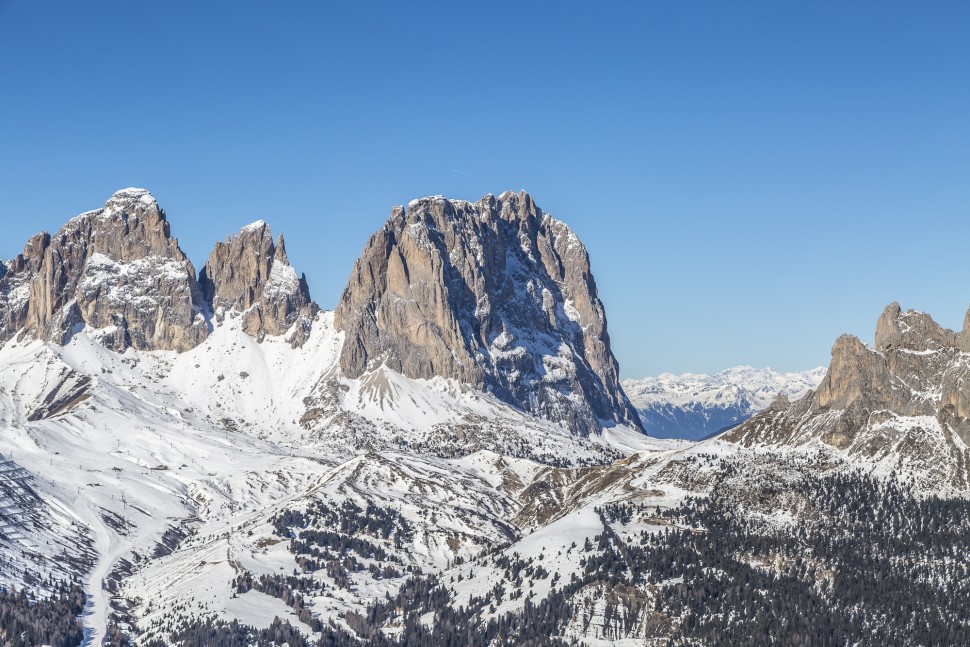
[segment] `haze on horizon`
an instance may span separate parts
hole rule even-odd
[[[364,244],[396,205],[427,194],[474,200],[488,193],[526,189],[542,209],[569,224],[588,247],[623,377],[717,370],[740,364],[798,371],[827,363],[833,340],[848,331],[871,343],[876,318],[890,300],[928,312],[946,326],[959,328],[970,300],[961,245],[970,236],[970,39],[970,7],[964,3],[829,3],[784,7],[771,2],[629,3],[603,7],[518,5],[334,7],[312,3],[151,6],[117,2],[92,4],[0,2],[0,64],[5,86],[0,144],[0,259],[14,256],[33,232],[56,229],[81,211],[97,208],[118,188],[141,185],[153,192],[198,270],[217,241],[259,217],[286,236],[288,255],[321,306],[332,309]]]

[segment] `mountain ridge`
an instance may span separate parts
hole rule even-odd
[[[724,439],[748,447],[771,446],[817,447],[857,458],[886,471],[898,471],[919,479],[933,481],[963,492],[970,490],[970,392],[967,388],[970,358],[965,349],[970,317],[966,318],[963,331],[951,331],[936,323],[928,314],[913,310],[903,311],[897,302],[887,305],[877,322],[873,346],[869,346],[853,335],[841,335],[832,347],[832,358],[824,379],[813,393],[793,403],[780,396],[768,409],[725,434]]]
[[[406,209],[396,206],[385,226],[370,239],[335,310],[335,327],[348,333],[339,364],[343,374],[355,379],[383,364],[409,378],[428,379],[437,376],[462,382],[526,411],[561,424],[582,435],[599,433],[603,427],[619,424],[640,428],[640,422],[618,382],[618,365],[610,348],[604,308],[598,297],[585,248],[569,227],[543,213],[525,191],[484,197],[478,204],[436,197],[413,200]],[[114,192],[103,208],[81,213],[53,234],[38,233],[0,273],[0,321],[4,340],[23,333],[63,345],[83,326],[98,330],[101,342],[119,352],[126,349],[187,351],[200,345],[229,312],[242,315],[244,332],[255,338],[285,334],[295,347],[306,343],[319,308],[311,298],[305,275],[298,275],[289,263],[282,234],[274,240],[268,224],[258,220],[216,244],[199,274],[172,235],[167,215],[147,189],[129,188]]]
[[[795,399],[818,386],[825,373],[824,367],[803,371],[780,373],[770,368],[758,369],[748,366],[737,366],[712,374],[685,373],[680,375],[665,373],[655,377],[622,380],[623,387],[637,410],[648,433],[661,437],[671,437],[698,440],[740,423],[767,407],[780,393]]]
[[[386,361],[366,362],[359,374],[348,374],[341,364],[352,327],[335,325],[336,313],[315,309],[287,260],[284,243],[261,221],[244,227],[214,251],[199,287],[207,335],[186,350],[118,346],[118,326],[77,326],[62,340],[15,333],[0,344],[0,558],[0,587],[28,588],[38,601],[66,582],[80,582],[88,602],[81,618],[92,644],[109,635],[143,647],[177,644],[421,645],[464,644],[486,647],[501,640],[530,645],[743,644],[768,625],[778,643],[801,644],[809,637],[844,637],[846,644],[964,644],[970,625],[953,622],[969,592],[963,555],[970,539],[966,483],[953,478],[968,467],[959,444],[966,413],[966,360],[961,334],[943,330],[927,317],[889,307],[878,325],[874,349],[849,336],[838,341],[820,387],[793,403],[784,396],[737,429],[703,442],[650,438],[634,426],[608,420],[595,434],[577,433],[566,417],[546,416],[436,370],[411,378]],[[489,298],[514,347],[536,321],[539,336],[574,331],[564,299],[547,309],[541,290],[512,291],[511,311]],[[558,275],[556,260],[586,259],[564,230],[549,233],[552,250],[541,260],[542,236],[518,238],[520,214],[541,225],[537,208],[518,196],[510,251],[518,262],[532,250],[540,285]],[[65,255],[77,283],[97,269],[118,285],[139,287],[140,273],[120,267],[152,255],[123,256],[135,244],[105,240],[110,256],[84,242]],[[453,208],[432,199],[415,201],[414,239],[430,243],[401,262],[402,269],[472,250],[474,237],[456,230],[449,246],[430,208]],[[52,244],[41,237],[0,276],[1,303],[16,303]],[[554,286],[564,294],[596,293],[585,263],[578,262],[574,286]],[[771,626],[771,605],[816,611]],[[915,608],[932,610],[916,623],[885,622]],[[110,298],[131,331],[150,330]],[[581,363],[579,337],[565,335],[570,361]],[[21,306],[0,314],[12,322],[29,308]],[[504,318],[518,307],[522,320]]]

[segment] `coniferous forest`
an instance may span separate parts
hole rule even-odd
[[[83,635],[80,621],[78,617],[84,606],[85,597],[82,589],[77,584],[69,586],[60,585],[50,597],[35,599],[25,590],[0,590],[0,645],[7,647],[32,647],[36,645],[49,645],[53,647],[75,647],[81,642]]]
[[[722,468],[709,498],[688,498],[678,507],[666,509],[631,503],[615,503],[598,508],[604,531],[583,546],[583,572],[561,582],[545,600],[526,599],[521,613],[493,614],[495,602],[517,592],[498,587],[455,609],[447,583],[434,576],[411,576],[397,595],[371,607],[366,614],[347,614],[347,629],[317,624],[322,636],[314,645],[425,646],[493,645],[558,646],[573,643],[558,638],[577,614],[576,597],[590,587],[625,593],[608,613],[622,632],[640,622],[653,628],[645,643],[676,647],[786,645],[810,647],[840,647],[852,645],[970,645],[970,566],[965,558],[970,550],[970,502],[961,499],[915,498],[894,480],[877,480],[855,472],[821,476],[805,470],[782,487],[770,479],[751,478],[729,463]],[[169,638],[183,645],[308,645],[299,631],[283,621],[261,630],[234,623],[207,621],[181,625]],[[511,560],[500,554],[481,557],[510,571],[546,578],[528,559]],[[625,528],[641,519],[663,520],[663,532],[620,533]],[[798,515],[786,515],[785,506],[797,508]],[[399,628],[386,634],[381,629],[392,624]]]

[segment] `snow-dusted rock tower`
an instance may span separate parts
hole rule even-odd
[[[274,245],[269,228],[260,221],[224,243],[217,243],[198,282],[194,267],[172,236],[166,214],[147,190],[131,188],[116,192],[101,209],[77,215],[53,235],[41,233],[31,238],[20,255],[0,266],[0,343],[23,333],[58,344],[66,344],[74,332],[85,326],[101,331],[101,341],[114,350],[189,350],[204,342],[212,328],[206,314],[234,310],[244,317],[244,331],[255,337],[284,334],[297,323],[290,341],[296,346],[306,339],[317,306],[311,302],[305,278],[297,275],[287,260],[282,235]]]
[[[542,418],[564,423],[580,434],[596,433],[605,425],[620,423],[640,428],[639,418],[619,384],[617,362],[612,354],[603,304],[599,300],[586,249],[567,225],[543,213],[528,194],[507,192],[497,197],[489,195],[474,203],[435,197],[412,201],[407,208],[396,206],[384,227],[372,236],[355,267],[335,313],[335,326],[347,333],[340,362],[343,373],[354,378],[382,364],[411,378],[447,377],[491,392],[501,399]]]
[[[0,280],[0,319],[4,324],[0,339],[8,339],[23,329],[33,335],[62,345],[79,326],[86,325],[107,331],[106,344],[118,350],[131,346],[138,349],[188,350],[202,342],[209,333],[203,311],[204,306],[193,266],[172,236],[166,217],[150,193],[142,189],[125,189],[114,194],[101,209],[85,213],[69,221],[53,236],[43,233],[33,237]]]
[[[291,340],[294,345],[302,345],[309,333],[311,321],[318,308],[311,300],[305,276],[298,276],[288,260],[282,233],[274,244],[269,226],[261,220],[243,228],[241,232],[224,242],[217,243],[200,275],[200,283],[204,296],[219,317],[225,310],[234,310],[243,314],[243,329],[252,336],[259,338],[266,334],[284,335],[295,323],[299,322]]]

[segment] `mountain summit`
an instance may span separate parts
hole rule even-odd
[[[285,333],[298,322],[291,339],[295,345],[305,339],[316,307],[310,300],[304,277],[298,278],[287,259],[281,236],[274,245],[268,226],[250,227],[225,243],[217,244],[198,282],[195,269],[172,235],[165,213],[148,190],[128,187],[113,194],[102,208],[74,217],[53,235],[41,232],[29,240],[22,253],[7,263],[0,263],[0,343],[22,333],[60,345],[66,344],[75,332],[86,327],[98,333],[103,344],[119,352],[126,349],[187,351],[200,345],[211,332],[210,314],[234,310],[245,316],[245,331],[253,336]]]
[[[604,308],[599,300],[586,249],[568,226],[542,212],[527,193],[506,192],[497,197],[489,194],[476,203],[438,197],[423,198],[394,208],[385,226],[370,238],[335,311],[335,326],[347,334],[339,362],[344,373],[353,379],[382,365],[411,378],[450,377],[486,391],[525,411],[564,424],[582,434],[596,433],[604,425],[619,423],[641,428],[639,418],[619,384],[617,363],[611,351]]]
[[[970,490],[970,396],[966,385],[970,382],[970,356],[965,351],[970,334],[970,314],[962,332],[947,330],[925,313],[902,310],[897,302],[886,307],[877,323],[873,348],[852,335],[843,335],[835,342],[828,371],[816,390],[793,403],[781,395],[767,410],[727,433],[723,438],[746,446],[787,445],[827,447],[888,471],[911,473],[918,480],[936,484],[943,483],[962,491]]]
[[[298,320],[300,324],[295,330],[290,342],[301,345],[309,334],[310,323],[317,310],[310,297],[305,275],[298,277],[288,260],[282,234],[274,243],[269,226],[261,220],[247,226],[225,242],[217,243],[200,275],[202,292],[219,318],[229,309],[244,315],[243,329],[253,337],[260,338],[265,334],[284,335]]]
[[[114,193],[103,208],[76,216],[52,236],[45,233],[35,235],[11,265],[13,269],[0,279],[0,314],[5,324],[1,339],[8,339],[21,330],[57,344],[66,343],[77,329],[85,325],[105,331],[105,344],[119,351],[125,348],[186,350],[200,344],[209,333],[203,312],[204,305],[193,266],[170,233],[169,222],[152,195],[144,189],[129,188]]]

